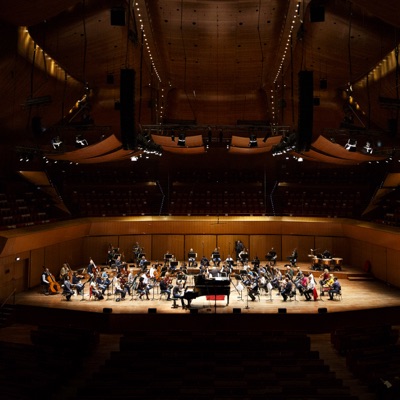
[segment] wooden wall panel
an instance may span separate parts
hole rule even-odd
[[[184,260],[187,257],[184,253],[184,235],[152,235],[152,252],[154,260],[164,260],[164,254],[168,251],[175,256],[178,261]],[[150,261],[150,258],[146,258]]]
[[[118,245],[122,254],[124,255],[125,261],[131,263],[135,261],[134,256],[133,249],[137,242],[144,251],[146,255],[147,259],[152,259],[152,250],[151,245],[152,241],[150,235],[122,235],[124,236],[119,236]]]
[[[273,248],[277,252],[278,260],[280,260],[282,255],[281,236],[279,235],[250,235],[250,250],[252,260],[256,255],[261,260],[265,260],[266,254]]]
[[[315,241],[314,236],[292,236],[282,235],[282,260],[287,262],[287,257],[291,255],[294,248],[297,248],[298,254],[298,261],[302,262],[306,262],[310,259],[308,256],[311,248],[313,248]]]
[[[208,259],[212,252],[217,245],[217,237],[214,235],[193,235],[189,234],[184,237],[185,242],[184,247],[185,245],[185,261],[189,250],[191,247],[197,254],[197,261],[200,261],[204,254]]]
[[[41,249],[36,249],[31,251],[30,258],[30,266],[29,279],[28,277],[29,283],[29,287],[34,287],[40,284],[41,276],[43,269],[44,264],[45,266],[45,249],[43,248],[39,248]]]
[[[400,256],[400,251],[392,250],[389,249],[387,252],[387,271],[386,282],[389,282],[397,287],[400,287],[400,268],[399,264]]]
[[[60,267],[65,263],[69,263],[71,270],[76,270],[80,268],[87,260],[83,257],[84,252],[83,251],[84,247],[82,239],[75,239],[73,240],[67,241],[61,245],[59,249],[60,253]]]
[[[83,242],[83,264],[78,268],[87,267],[89,262],[89,258],[92,257],[94,262],[99,265],[106,264],[108,260],[107,256],[110,243],[113,247],[117,247],[118,238],[110,235],[108,236],[90,237],[86,237]]]
[[[59,276],[59,272],[62,266],[61,260],[60,257],[60,244],[52,244],[54,245],[47,246],[45,249],[45,263],[44,265],[48,268],[50,272],[54,277],[57,280]]]
[[[217,246],[219,249],[221,255],[221,259],[224,260],[228,257],[229,253],[233,259],[236,260],[236,256],[235,245],[238,240],[241,240],[246,248],[250,251],[249,246],[250,248],[250,240],[248,235],[217,235]]]

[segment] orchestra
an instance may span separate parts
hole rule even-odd
[[[317,300],[319,295],[329,294],[330,299],[341,290],[339,281],[332,273],[332,267],[339,259],[341,267],[342,258],[333,258],[329,249],[322,252],[311,249],[310,258],[319,260],[318,267],[325,266],[319,277],[317,285],[312,273],[316,265],[314,261],[305,273],[297,264],[298,254],[296,247],[288,258],[290,263],[278,266],[277,254],[273,247],[267,253],[264,260],[260,260],[257,256],[249,263],[249,250],[240,242],[242,249],[238,254],[238,264],[229,253],[226,259],[222,260],[219,246],[213,249],[210,259],[203,255],[198,265],[196,261],[197,255],[191,247],[187,255],[188,265],[185,259],[177,269],[179,263],[173,254],[166,250],[163,263],[157,261],[151,265],[137,242],[133,249],[140,256],[139,262],[130,265],[121,261],[121,255],[118,248],[110,247],[107,254],[114,254],[112,264],[98,267],[91,256],[87,268],[82,268],[83,276],[72,270],[66,262],[62,265],[59,276],[63,294],[69,302],[75,293],[85,298],[84,287],[89,282],[89,299],[103,300],[107,292],[107,301],[110,294],[114,294],[114,301],[124,300],[128,294],[132,299],[149,300],[151,291],[157,295],[166,294],[166,300],[180,299],[183,309],[189,309],[193,300],[198,297],[221,294],[229,299],[231,284],[231,275],[235,270],[243,284],[243,289],[247,289],[247,296],[252,302],[260,297],[261,290],[270,296],[273,290],[285,301],[290,298],[296,300],[296,291],[306,301]],[[43,267],[41,282],[44,293],[49,293],[56,283],[48,268]]]

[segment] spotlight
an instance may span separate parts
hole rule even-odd
[[[257,143],[257,139],[256,135],[252,134],[250,136],[249,143],[249,147],[257,147],[258,145]]]
[[[303,158],[301,157],[300,157],[296,160],[299,162],[303,162]]]
[[[62,143],[63,143],[59,136],[54,137],[51,141],[51,143],[54,149],[57,150],[61,147]]]
[[[180,133],[179,135],[178,144],[177,142],[178,146],[185,146],[186,144],[185,138],[185,134],[184,133]]]
[[[363,148],[363,152],[367,154],[372,154],[373,152],[373,148],[371,146],[370,142],[366,142],[365,146]]]
[[[86,139],[80,134],[78,136],[77,134],[75,139],[76,145],[77,147],[81,147],[88,146],[88,143]]]
[[[348,140],[344,147],[347,151],[351,152],[355,152],[356,151],[357,141],[357,140],[352,139],[348,139]]]

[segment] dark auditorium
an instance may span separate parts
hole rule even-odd
[[[0,397],[9,400],[96,400],[101,399],[244,400],[398,400],[400,396],[400,9],[398,0],[83,0],[12,0],[0,12],[1,51],[0,100]]]

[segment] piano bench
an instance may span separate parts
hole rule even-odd
[[[171,298],[173,302],[172,306],[170,307],[173,308],[179,308],[179,304],[178,306],[177,301],[180,301],[180,298],[176,298],[172,297]]]

